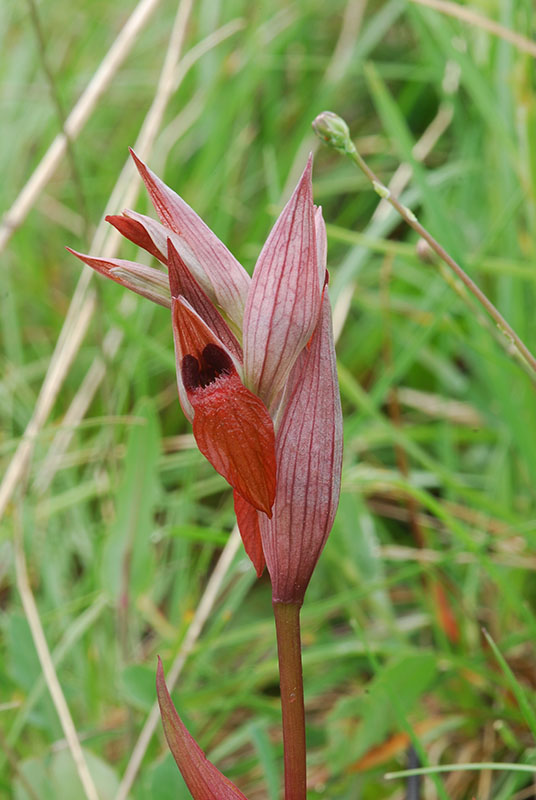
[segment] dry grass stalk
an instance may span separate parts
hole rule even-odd
[[[52,176],[68,149],[69,141],[76,139],[124,60],[136,42],[139,34],[161,0],[141,0],[116,39],[85,90],[65,120],[65,131],[57,135],[28,181],[4,217],[0,225],[0,253],[4,249],[16,229],[22,224],[41,192]]]
[[[476,12],[455,2],[449,2],[449,0],[411,0],[411,2],[417,3],[458,19],[480,28],[512,44],[520,50],[527,53],[536,58],[536,43],[527,38]]]
[[[43,675],[56,710],[87,800],[99,800],[99,796],[85,759],[74,723],[64,696],[47,643],[34,596],[31,589],[24,550],[21,515],[17,514],[17,521],[14,539],[14,553],[17,585],[26,617],[37,653]]]

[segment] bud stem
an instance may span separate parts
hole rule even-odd
[[[280,678],[284,755],[285,789],[285,800],[306,800],[306,752],[305,721],[300,630],[300,614],[301,604],[273,602],[277,638]]]
[[[494,320],[500,330],[530,367],[536,374],[536,358],[524,343],[520,337],[504,318],[495,306],[460,266],[417,219],[414,213],[400,202],[379,179],[360,154],[348,134],[347,141],[334,143],[329,137],[321,136],[325,142],[346,155],[354,162],[370,181],[376,192],[396,210],[408,225],[414,229],[439,257],[458,277]],[[317,120],[321,120],[326,115],[330,115],[328,122],[330,126],[334,125],[333,118],[336,116],[324,111],[312,125],[316,132],[318,127]]]

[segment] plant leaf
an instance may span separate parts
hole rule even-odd
[[[170,749],[194,800],[247,800],[234,784],[221,773],[206,757],[204,753],[185,727],[174,706],[167,688],[161,658],[158,662],[156,683],[158,699],[165,735]]]

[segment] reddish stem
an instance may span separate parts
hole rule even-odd
[[[280,678],[284,755],[285,787],[285,800],[306,800],[306,743],[300,629],[300,614],[301,604],[273,602],[277,638]]]

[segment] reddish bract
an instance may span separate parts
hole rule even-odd
[[[194,800],[247,800],[243,793],[212,764],[183,724],[173,704],[166,685],[162,663],[159,657],[158,662],[156,683],[158,700],[165,734],[169,747],[187,786]]]

